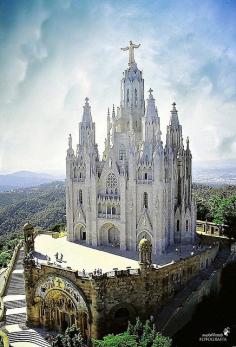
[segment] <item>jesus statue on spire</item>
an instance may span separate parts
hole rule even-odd
[[[135,48],[139,48],[140,44],[136,45],[137,44],[132,43],[132,41],[130,41],[129,46],[125,47],[126,48],[121,48],[121,50],[125,51],[129,50],[129,65],[132,65],[130,64],[135,63],[134,56],[134,50]]]

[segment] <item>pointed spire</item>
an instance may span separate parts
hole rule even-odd
[[[116,118],[115,117],[115,107],[113,103],[112,115],[112,119]]]
[[[90,124],[92,123],[91,108],[91,106],[89,104],[89,99],[87,96],[85,99],[85,105],[82,107],[84,108],[82,120],[83,123]]]
[[[186,142],[186,151],[190,151],[189,144],[189,138],[187,135]]]
[[[153,99],[153,95],[152,94],[153,90],[151,88],[148,90],[149,94],[149,99]]]
[[[145,115],[145,117],[150,119],[152,120],[156,119],[157,116],[158,118],[157,109],[155,104],[155,100],[152,93],[154,91],[151,88],[148,90],[149,94],[149,98],[147,100],[147,105]]]
[[[108,117],[110,117],[110,110],[108,106],[107,118]]]
[[[68,141],[68,148],[71,149],[72,147],[72,136],[73,135],[69,134]]]
[[[170,125],[175,126],[173,127],[178,127],[179,125],[178,112],[176,108],[176,103],[174,102],[172,103],[173,109],[172,107],[171,114]]]
[[[67,156],[69,157],[73,157],[74,153],[74,151],[72,147],[72,137],[70,133],[68,139],[68,143]]]

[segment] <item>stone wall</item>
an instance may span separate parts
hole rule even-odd
[[[189,280],[211,264],[214,260],[218,250],[218,245],[190,257],[156,268],[152,267],[144,269],[132,269],[121,271],[114,271],[98,276],[86,277],[76,271],[65,269],[51,265],[39,265],[25,266],[26,291],[28,323],[32,325],[38,325],[39,321],[37,305],[35,293],[40,281],[48,276],[53,275],[69,280],[75,284],[87,305],[89,316],[89,335],[95,338],[99,338],[105,334],[112,331],[117,332],[120,327],[124,327],[128,319],[133,320],[137,315],[142,319],[149,318],[151,314],[155,319],[161,307],[167,303],[181,287],[183,287]]]

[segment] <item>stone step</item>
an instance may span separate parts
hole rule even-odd
[[[50,345],[40,334],[33,330],[23,330],[21,331],[9,333],[9,339],[11,344],[14,343],[21,343],[25,342],[26,343],[32,343],[39,346],[44,347],[50,347]]]
[[[18,308],[22,307],[26,307],[26,300],[17,300],[13,301],[9,301],[5,302],[5,304],[4,305],[6,309]]]
[[[5,324],[7,325],[14,324],[25,323],[26,319],[26,313],[17,313],[19,314],[14,314],[6,315]]]

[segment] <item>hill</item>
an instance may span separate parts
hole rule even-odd
[[[34,226],[38,226],[44,228],[48,228],[58,223],[65,223],[65,186],[64,182],[52,182],[54,183],[45,184],[38,187],[30,188],[18,189],[7,192],[0,192],[0,235],[3,234],[19,231],[26,222],[30,221]]]
[[[49,183],[55,181],[55,177],[51,175],[42,173],[37,173],[29,171],[19,171],[14,173],[6,174],[0,174],[0,192],[12,190],[18,188],[34,187],[42,184]]]

